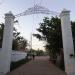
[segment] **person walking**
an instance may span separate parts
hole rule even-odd
[[[32,57],[33,55],[33,61],[35,59],[35,55],[33,53]]]

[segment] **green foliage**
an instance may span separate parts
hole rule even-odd
[[[2,46],[3,35],[4,25],[2,22],[0,25],[0,49]]]
[[[25,39],[21,36],[20,37],[20,32],[16,32],[18,31],[14,28],[13,34],[14,38],[13,36],[13,42],[12,49],[15,50],[25,50],[27,46],[27,40]]]
[[[38,29],[36,30],[40,33],[42,34],[32,34],[40,40],[43,40],[47,42],[46,47],[45,45],[46,49],[47,51],[48,49],[49,54],[52,55],[53,59],[54,58],[56,57],[56,53],[59,53],[59,48],[62,48],[62,40],[61,27],[61,22],[59,18],[57,17],[53,17],[50,19],[46,17],[42,20],[44,21],[38,25],[40,25]]]
[[[35,50],[33,49],[31,50],[27,53],[30,53],[28,54],[32,56],[33,54],[37,56],[42,56],[47,54],[42,50]]]
[[[74,53],[75,51],[75,22],[71,22],[72,28],[73,39],[74,47]]]
[[[25,50],[27,46],[27,40],[25,39],[21,36],[20,37],[20,32],[17,32],[16,28],[13,28],[13,40],[12,49],[15,50]],[[0,49],[2,46],[3,35],[4,27],[4,23],[3,23],[1,24],[0,25]]]
[[[37,50],[36,53],[37,56],[41,56],[45,55],[45,52],[42,50]]]
[[[23,59],[19,61],[15,62],[11,62],[10,68],[10,72],[11,71],[23,65],[24,64],[25,64],[32,59],[24,58],[26,59]]]
[[[61,20],[57,17],[51,17],[51,19],[50,19],[46,17],[43,19],[43,22],[39,24],[39,28],[36,30],[40,33],[38,34],[32,34],[40,40],[46,41],[46,43],[45,47],[48,52],[50,56],[50,58],[55,59],[56,59],[58,55],[56,54],[60,54],[62,58],[61,59],[61,63],[60,61],[61,65],[64,65],[63,50],[62,38],[61,25]],[[75,22],[71,22],[72,31],[74,44],[74,52],[75,50]],[[53,62],[56,62],[54,59]],[[61,49],[62,49],[62,50],[61,51]]]

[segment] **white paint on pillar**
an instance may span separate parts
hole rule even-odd
[[[13,28],[14,18],[15,18],[13,14],[10,12],[6,14],[5,15],[5,21],[4,32],[3,37],[2,50],[0,52],[0,75],[3,75],[10,71],[10,67],[11,57],[12,46],[13,32]]]
[[[70,57],[70,54],[74,54],[73,40],[72,35],[71,27],[70,16],[70,11],[69,11],[65,9],[61,12],[60,16],[61,20],[62,34],[63,42],[64,56],[65,70],[65,72],[69,75],[75,75],[75,58],[74,57]]]

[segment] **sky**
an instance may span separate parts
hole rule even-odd
[[[16,15],[23,12],[28,9],[28,8],[33,7],[34,4],[38,4],[47,8],[51,11],[59,12],[60,13],[64,8],[71,11],[71,15],[69,16],[71,16],[71,20],[74,21],[75,21],[75,7],[74,9],[75,5],[75,0],[0,0],[0,23],[5,21],[4,16],[4,14],[10,12],[8,11],[12,11],[13,14]],[[40,27],[39,26],[39,23],[42,22],[43,17],[48,16],[49,17],[53,16],[51,14],[49,15],[43,14],[45,15],[41,14],[35,14],[37,15],[32,15],[22,16],[14,19],[19,21],[18,25],[17,23],[15,24],[14,25],[21,34],[23,36],[29,41],[30,41],[31,34],[36,33],[37,33],[36,28]],[[37,48],[41,49],[45,49],[43,47],[45,44],[45,42],[39,42],[39,40],[35,39],[37,38],[32,37],[32,47],[35,49],[39,49]]]

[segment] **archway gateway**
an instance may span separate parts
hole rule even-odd
[[[69,56],[72,54],[74,55],[74,51],[73,42],[72,34],[70,20],[70,11],[66,10],[63,10],[60,14],[61,23],[62,31],[63,44],[64,54],[65,69],[65,72],[69,75],[75,75],[75,59],[72,57]],[[3,36],[4,34],[3,38],[2,49],[0,52],[0,75],[3,75],[10,71],[10,66],[11,58],[12,44],[13,33],[13,29],[14,21],[15,17],[10,11],[9,13],[5,14],[5,23],[4,32]],[[42,13],[46,14],[50,14],[50,11],[47,9],[43,7],[37,6],[37,5],[34,7],[30,8],[23,13],[22,13],[18,15],[15,16],[19,16],[20,16],[32,14]]]

